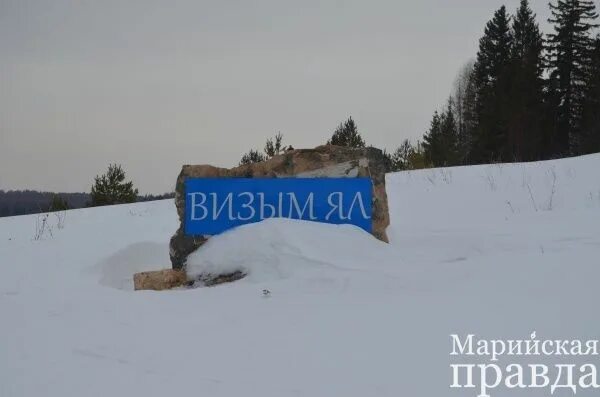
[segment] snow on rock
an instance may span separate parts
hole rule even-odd
[[[245,225],[209,239],[207,243],[188,257],[187,266],[188,276],[193,279],[203,274],[227,274],[239,271],[247,274],[246,280],[253,282],[260,282],[276,280],[327,270],[349,271],[374,269],[386,265],[397,264],[392,253],[393,247],[376,239],[360,228],[350,225],[335,225],[287,219],[270,219],[259,223]]]

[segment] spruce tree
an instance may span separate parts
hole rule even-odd
[[[599,25],[593,23],[598,17],[594,2],[590,0],[558,0],[550,5],[552,16],[548,21],[554,24],[554,33],[548,36],[547,51],[547,61],[550,72],[550,80],[551,94],[554,98],[554,108],[549,110],[555,115],[554,119],[556,139],[555,154],[567,155],[581,153],[582,129],[582,121],[586,90],[586,86],[592,66],[593,41],[591,31]]]
[[[458,129],[454,113],[454,103],[452,98],[449,98],[447,105],[446,111],[443,113],[440,127],[443,150],[443,157],[441,160],[439,165],[446,166],[451,166],[459,164],[458,139]]]
[[[449,99],[447,108],[440,116],[436,110],[433,116],[430,127],[424,137],[423,145],[426,161],[436,167],[456,165],[459,163],[458,152],[458,131],[456,121],[454,116],[454,112],[452,99]]]
[[[477,97],[476,113],[477,117],[477,127],[474,135],[474,142],[470,156],[476,162],[485,162],[510,158],[510,151],[508,145],[508,130],[510,114],[510,88],[512,84],[510,70],[512,46],[513,39],[510,27],[510,18],[504,5],[494,13],[493,19],[488,22],[485,28],[484,34],[479,43],[479,49],[474,69],[474,73]]]
[[[332,145],[352,147],[359,148],[365,147],[365,143],[358,131],[356,124],[351,117],[343,123],[340,124],[333,134],[330,140],[326,141],[328,145]]]
[[[441,135],[441,118],[438,112],[435,111],[430,123],[430,127],[423,137],[423,146],[426,162],[435,166],[439,164],[440,159],[444,159],[443,150],[444,150]]]
[[[125,173],[120,165],[114,164],[110,164],[107,173],[100,176],[96,176],[94,184],[91,190],[91,206],[98,206],[129,203],[135,202],[137,198],[138,190],[133,188],[133,182],[125,182]]]
[[[541,125],[543,98],[543,38],[535,19],[535,15],[532,11],[527,0],[521,0],[520,6],[513,20],[512,29],[513,41],[511,49],[511,85],[509,95],[510,100],[509,105],[508,143],[507,154],[514,157],[505,159],[518,161],[539,159],[541,155],[542,129]]]
[[[405,139],[402,143],[390,156],[391,167],[391,171],[399,171],[406,170],[410,169],[410,159],[413,154],[414,150],[409,140]]]
[[[600,152],[600,35],[595,39],[591,68],[588,74],[588,79],[586,83],[586,92],[583,110],[582,121],[581,148],[580,152],[585,154],[590,153]]]

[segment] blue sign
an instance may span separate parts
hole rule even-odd
[[[187,178],[185,182],[185,212],[184,227],[186,235],[214,235],[237,226],[275,217],[297,219],[336,224],[353,224],[369,232],[372,228],[372,183],[370,178],[195,178]]]

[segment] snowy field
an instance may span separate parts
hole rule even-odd
[[[600,155],[528,164],[472,166],[396,173],[386,176],[391,218],[389,246],[356,228],[276,219],[242,227],[214,238],[190,258],[190,273],[219,269],[244,269],[250,273],[246,279],[222,286],[160,292],[132,291],[132,275],[136,272],[169,267],[168,240],[178,225],[174,203],[167,201],[68,211],[63,219],[50,213],[47,228],[38,237],[42,216],[0,217],[0,396],[52,397],[81,396],[243,396],[280,397],[289,396],[358,397],[477,396],[477,389],[451,389],[451,363],[461,363],[451,356],[450,334],[473,334],[486,339],[527,339],[534,330],[540,339],[600,339]],[[549,389],[498,389],[490,391],[492,396],[550,396]],[[563,357],[564,363],[586,363],[591,357]],[[530,363],[562,363],[553,357],[536,357]],[[599,390],[578,390],[577,395],[598,396]],[[572,396],[570,389],[559,389],[554,396]],[[263,297],[263,288],[271,291],[270,297]]]

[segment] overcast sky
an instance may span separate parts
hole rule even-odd
[[[56,0],[48,1],[0,0],[0,189],[35,189],[55,191],[89,191],[94,176],[105,171],[109,163],[121,163],[142,194],[171,191],[182,164],[203,163],[232,167],[250,147],[262,148],[266,138],[282,131],[285,143],[297,147],[312,147],[325,142],[339,122],[352,115],[367,143],[391,150],[405,138],[418,139],[427,128],[432,112],[443,105],[459,68],[476,54],[478,40],[494,10],[504,3],[513,13],[520,1],[516,0],[268,1],[113,1]],[[531,1],[543,29],[547,33],[548,1]]]

